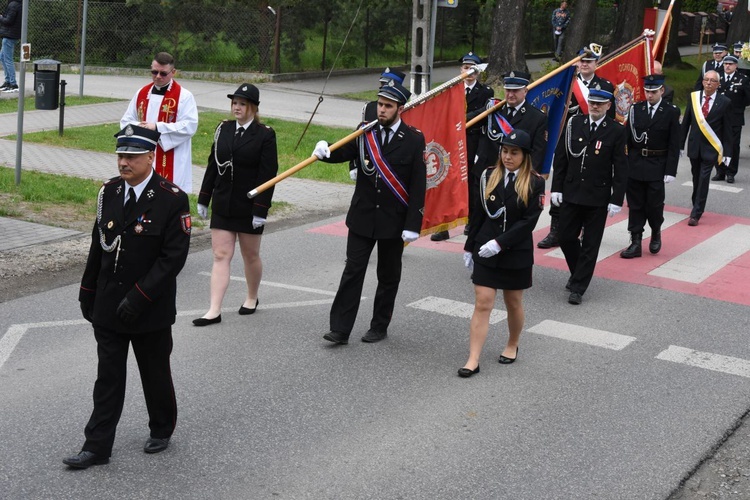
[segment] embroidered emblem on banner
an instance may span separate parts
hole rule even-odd
[[[450,153],[440,144],[434,141],[432,141],[425,146],[424,159],[426,165],[427,185],[428,190],[439,186],[447,177],[450,164]]]
[[[615,95],[616,114],[621,117],[626,117],[628,114],[634,100],[634,90],[631,85],[624,81],[620,84],[616,86]]]

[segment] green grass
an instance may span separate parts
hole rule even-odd
[[[117,99],[101,97],[84,96],[83,98],[76,96],[66,96],[65,103],[66,107],[69,106],[104,103],[108,102],[121,101],[121,99]],[[18,99],[0,99],[0,114],[7,113],[16,113],[18,110]],[[27,111],[35,110],[35,96],[24,98],[24,110]]]

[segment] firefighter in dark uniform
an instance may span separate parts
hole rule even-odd
[[[513,71],[503,76],[506,102],[500,109],[488,117],[487,130],[481,137],[476,159],[472,172],[479,180],[483,171],[497,162],[499,149],[503,134],[498,119],[493,115],[496,113],[506,120],[514,130],[522,130],[528,134],[531,140],[531,156],[532,166],[537,173],[542,169],[546,151],[547,141],[547,117],[543,112],[526,101],[527,87],[530,81],[531,74],[520,71]],[[469,201],[475,202],[476,198]]]
[[[719,43],[715,43],[712,49],[712,53],[713,59],[704,62],[701,69],[701,72],[694,86],[694,90],[703,90],[703,79],[707,71],[715,71],[719,73],[720,77],[722,76],[724,71],[723,62],[724,57],[728,55],[727,45]]]
[[[588,48],[582,48],[577,55],[583,56],[578,64],[578,71],[577,80],[572,84],[585,86],[589,89],[596,88],[607,91],[614,95],[614,87],[611,82],[595,74],[599,57]],[[548,235],[537,243],[537,247],[545,249],[559,246],[558,230],[560,218],[560,212],[558,207],[551,205],[549,211],[551,218],[550,229]],[[568,110],[567,121],[573,116],[582,114],[583,112],[574,93],[571,93],[571,102]],[[615,112],[614,97],[607,112],[607,116],[613,119],[615,118]]]
[[[567,123],[555,152],[551,200],[552,204],[560,207],[560,246],[564,254],[571,276],[566,286],[570,294],[567,302],[573,304],[582,304],[582,298],[592,279],[608,213],[611,217],[620,212],[625,194],[628,162],[626,129],[605,113],[611,105],[612,93],[602,89],[594,88],[589,90],[588,102],[590,114],[573,116]]]
[[[377,342],[386,338],[394,307],[400,281],[404,243],[415,241],[420,235],[426,188],[426,167],[424,161],[425,139],[420,131],[404,123],[400,117],[411,94],[402,85],[392,82],[378,91],[378,125],[357,139],[365,141],[369,160],[360,167],[351,204],[346,220],[348,231],[345,269],[330,312],[330,331],[323,336],[325,340],[338,344],[347,344],[357,316],[368,262],[374,246],[378,245],[377,272],[378,282],[370,328],[362,338],[363,342]],[[325,141],[319,141],[312,154],[326,163],[339,163],[351,160],[358,155],[358,147],[354,140],[331,152]]]
[[[627,188],[626,192],[629,210],[628,230],[631,235],[631,245],[621,252],[620,257],[628,259],[642,256],[641,242],[647,220],[651,230],[651,239],[648,250],[653,254],[659,253],[662,245],[661,234],[661,226],[664,220],[665,185],[675,180],[679,157],[681,133],[679,118],[680,108],[662,99],[665,92],[664,75],[649,75],[643,78],[646,100],[635,104],[631,107],[627,124],[629,160]]]
[[[739,60],[733,56],[726,56],[723,62],[724,74],[720,76],[721,81],[718,93],[727,97],[731,102],[733,149],[727,156],[731,156],[731,162],[727,165],[717,165],[717,174],[710,180],[717,181],[724,180],[731,184],[735,182],[735,177],[738,171],[742,127],[745,123],[744,115],[746,106],[750,103],[750,81],[747,76],[737,70]]]
[[[128,349],[131,343],[137,361],[149,416],[150,435],[144,447],[146,453],[156,453],[166,449],[176,424],[177,411],[170,367],[172,344],[171,326],[176,318],[176,278],[185,263],[189,249],[191,222],[187,195],[176,186],[154,172],[151,166],[160,132],[132,125],[116,133],[119,176],[105,183],[99,193],[96,222],[92,234],[92,241],[80,288],[79,299],[83,316],[93,324],[98,356],[98,373],[93,392],[94,408],[85,430],[86,440],[80,453],[62,460],[72,468],[81,468],[108,463],[125,397]]]
[[[494,96],[494,89],[477,81],[479,73],[474,73],[464,80],[464,84],[466,100],[466,118],[467,122],[479,115],[485,110],[487,101]],[[474,163],[483,129],[482,123],[478,123],[466,130],[466,146],[468,171],[473,172]],[[482,63],[481,58],[469,51],[460,60],[462,73],[469,71],[472,67]],[[469,224],[473,210],[473,201],[478,195],[478,177],[471,176],[468,183],[469,195]],[[434,233],[431,237],[431,241],[441,241],[449,239],[449,232],[447,230]],[[468,234],[468,226],[464,230],[464,234]]]

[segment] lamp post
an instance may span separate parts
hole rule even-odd
[[[278,10],[273,9],[269,4],[268,9],[275,17],[274,44],[274,52],[273,73],[278,74],[280,71],[280,35],[281,13],[281,6],[277,7]]]

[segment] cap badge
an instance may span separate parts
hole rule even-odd
[[[384,71],[384,73],[390,73],[390,71],[391,71],[389,67],[386,67]]]
[[[516,139],[516,137],[517,137],[515,133],[513,133],[509,136],[511,140],[512,139]]]
[[[595,88],[597,90],[601,90],[601,87],[599,83],[598,82]]]
[[[130,136],[134,135],[134,131],[131,125],[128,125],[125,130],[125,134],[126,136]]]
[[[242,89],[242,91],[247,91],[248,89],[248,87],[247,86],[243,86]]]
[[[515,74],[512,70],[509,75],[510,78],[515,78]]]

